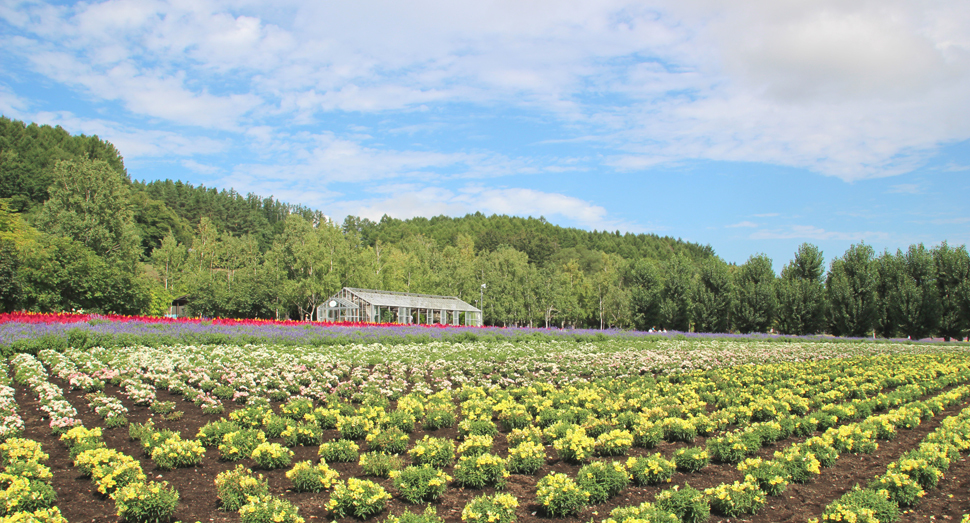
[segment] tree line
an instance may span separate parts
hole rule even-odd
[[[351,216],[338,224],[320,211],[267,198],[172,181],[131,182],[117,149],[96,137],[72,136],[58,127],[37,126],[0,118],[0,309],[164,314],[173,299],[185,297],[192,316],[313,319],[316,307],[344,286],[456,296],[483,309],[486,324],[727,332],[829,333],[847,336],[965,337],[970,313],[969,261],[965,247],[912,245],[907,251],[877,255],[869,245],[857,244],[827,265],[818,247],[803,244],[778,277],[766,255],[755,255],[742,265],[724,263],[709,247],[651,234],[622,234],[618,231],[586,231],[555,226],[543,219],[475,214],[457,217],[370,220]]]

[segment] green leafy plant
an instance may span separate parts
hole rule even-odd
[[[456,418],[454,413],[448,410],[435,408],[437,409],[429,409],[423,422],[423,426],[425,430],[433,431],[443,428],[448,428],[454,426],[456,422]]]
[[[305,446],[320,445],[323,436],[322,429],[315,423],[300,422],[295,424],[288,425],[280,434],[287,446]]]
[[[223,419],[210,422],[201,427],[196,437],[203,446],[208,447],[214,446],[223,442],[223,435],[240,430],[240,425],[235,422]]]
[[[360,455],[359,462],[364,474],[377,477],[388,477],[392,471],[400,470],[403,465],[401,458],[395,455],[391,455],[381,452],[368,452]]]
[[[484,454],[490,451],[493,444],[493,437],[485,435],[471,435],[466,437],[464,441],[458,446],[457,451],[458,455],[472,457]]]
[[[414,463],[420,465],[427,464],[437,468],[443,468],[449,465],[454,461],[455,451],[455,447],[453,442],[449,440],[440,438],[430,437],[426,435],[420,440],[416,442],[414,447],[407,452]]]
[[[392,454],[401,454],[406,450],[409,442],[409,435],[399,428],[395,427],[390,427],[379,432],[369,434],[365,437],[370,450]]]
[[[513,495],[499,493],[499,494],[480,496],[475,498],[464,507],[461,514],[462,520],[471,523],[513,523],[516,519],[517,500]]]
[[[629,484],[630,479],[626,468],[620,462],[609,462],[597,461],[584,466],[577,472],[577,485],[590,494],[589,501],[592,504],[602,503],[616,495]]]
[[[222,472],[216,476],[215,483],[221,510],[229,511],[237,511],[247,502],[248,498],[269,495],[268,483],[261,475],[254,477],[253,472],[242,465],[237,465],[235,469]]]
[[[712,488],[705,489],[705,493],[713,510],[718,513],[730,517],[737,517],[748,514],[754,514],[766,504],[767,496],[759,487],[756,481],[749,481],[747,479],[743,482],[736,481],[731,484],[724,483]]]
[[[566,517],[576,514],[586,506],[591,495],[581,488],[569,477],[561,473],[551,473],[538,481],[536,499],[541,508],[542,512],[549,516],[556,517]]]
[[[314,465],[310,460],[297,462],[290,470],[286,472],[286,476],[293,485],[294,489],[299,492],[319,492],[331,488],[339,478],[339,473],[329,468],[325,461]]]
[[[455,483],[462,487],[481,488],[488,486],[502,487],[509,474],[506,468],[506,461],[493,454],[486,453],[475,456],[462,456],[454,468]]]
[[[254,449],[259,445],[266,442],[266,436],[261,430],[253,429],[241,429],[224,435],[221,442],[218,447],[221,459],[228,461],[234,461],[249,457]]]
[[[697,447],[686,447],[676,451],[673,456],[673,460],[676,465],[677,469],[687,472],[696,472],[702,469],[708,465],[710,460],[707,450]]]
[[[530,475],[535,473],[546,463],[546,455],[544,445],[528,439],[521,442],[517,445],[509,449],[509,456],[507,462],[508,471],[515,474],[526,474]]]
[[[447,484],[452,478],[440,470],[430,465],[425,464],[417,466],[413,465],[406,467],[402,470],[390,472],[390,476],[393,480],[394,487],[400,492],[402,498],[411,503],[429,502],[435,500],[443,494],[447,488]]]
[[[602,523],[624,523],[631,520],[638,521],[644,521],[654,523],[680,523],[680,519],[672,512],[663,509],[648,501],[636,506],[618,507],[610,511],[610,517]]]
[[[359,446],[353,441],[341,439],[335,441],[324,443],[320,446],[318,453],[319,457],[329,463],[348,462],[352,462],[358,460],[359,450]]]
[[[704,523],[710,518],[710,505],[705,495],[696,489],[685,484],[684,488],[680,489],[679,485],[661,492],[656,496],[655,501],[656,506],[663,510],[671,512],[677,516],[682,523]]]
[[[285,499],[269,495],[249,497],[246,504],[239,508],[240,519],[241,523],[304,523],[304,519],[298,515],[298,508]]]
[[[597,436],[594,446],[595,453],[600,456],[616,456],[625,454],[631,447],[634,439],[632,433],[626,430],[615,429]]]
[[[350,478],[345,482],[339,481],[335,485],[329,500],[326,505],[327,509],[336,517],[347,517],[352,516],[361,519],[365,519],[383,511],[387,502],[392,498],[381,486],[371,481]]]
[[[140,482],[133,482],[119,489],[113,496],[118,516],[131,523],[154,523],[169,520],[174,514],[177,508],[180,494],[166,482],[159,483],[153,482],[148,483]]]
[[[579,463],[588,459],[592,456],[595,444],[595,440],[587,436],[585,431],[582,427],[574,426],[574,428],[569,429],[562,438],[556,440],[553,445],[560,458],[566,461],[574,463]]]
[[[634,484],[641,486],[646,485],[655,485],[670,481],[676,470],[676,465],[673,461],[665,459],[659,452],[655,454],[643,457],[630,457],[625,464]]]
[[[191,467],[200,464],[205,454],[205,448],[197,440],[183,440],[177,435],[166,440],[158,446],[154,448],[151,455],[151,459],[159,469],[166,470],[177,468]]]
[[[748,458],[737,466],[738,470],[745,474],[746,481],[751,480],[756,481],[760,489],[767,494],[773,496],[779,495],[786,490],[788,483],[788,476],[784,466],[777,461],[767,461],[760,458]]]
[[[282,468],[290,465],[294,452],[288,448],[277,443],[263,442],[256,446],[251,452],[250,457],[259,467],[268,470]]]

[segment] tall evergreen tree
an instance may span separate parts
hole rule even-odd
[[[967,336],[967,332],[970,327],[970,320],[961,305],[960,293],[963,286],[970,285],[970,256],[965,246],[951,249],[945,241],[932,251],[936,269],[936,282],[940,303],[940,312],[939,333],[947,342],[954,338],[961,339]]]
[[[921,244],[910,246],[906,253],[898,251],[896,256],[902,269],[899,284],[893,292],[890,304],[896,318],[898,318],[900,330],[911,339],[918,340],[934,334],[939,323],[940,315],[939,293],[936,281],[936,267],[931,252]]]
[[[767,332],[773,324],[777,310],[778,304],[775,286],[776,277],[772,267],[772,260],[763,254],[752,256],[739,270],[735,285],[734,314],[734,323],[737,330],[743,333],[758,332]]]
[[[872,333],[877,313],[877,303],[876,288],[878,276],[874,260],[874,251],[871,246],[862,243],[852,245],[843,256],[832,261],[826,282],[826,293],[829,305],[828,322],[830,333],[839,336],[867,337]]]
[[[697,282],[694,287],[692,312],[696,332],[724,333],[729,332],[733,310],[733,278],[727,264],[718,258],[711,258],[701,266]]]
[[[777,323],[780,333],[805,335],[818,333],[825,329],[825,298],[824,275],[824,259],[821,251],[812,244],[804,243],[799,248],[793,260],[783,268],[778,284],[778,299],[779,305]]]

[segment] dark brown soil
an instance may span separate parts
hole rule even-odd
[[[820,516],[825,506],[858,484],[863,486],[905,451],[912,448],[946,417],[957,413],[970,403],[962,402],[912,430],[901,430],[895,440],[881,443],[878,451],[871,455],[843,454],[834,467],[823,469],[820,477],[805,485],[791,485],[783,495],[769,498],[768,506],[756,515],[736,520],[714,515],[710,521],[746,521],[762,523],[801,522]],[[253,469],[256,465],[249,460],[222,462],[215,449],[209,449],[200,466],[161,472],[143,453],[138,443],[129,440],[126,428],[104,430],[107,445],[139,459],[144,470],[153,480],[170,482],[180,493],[180,504],[173,520],[185,523],[239,521],[238,513],[221,511],[218,507],[214,479],[218,473],[233,468],[239,462]],[[25,437],[41,442],[50,459],[54,487],[58,495],[58,507],[71,523],[92,522],[117,522],[112,501],[100,495],[90,480],[81,477],[73,466],[65,446],[52,436],[46,422],[39,414],[37,400],[22,387],[17,387],[17,399],[25,425]],[[959,521],[964,513],[970,513],[970,463],[964,458],[952,466],[935,490],[928,492],[920,505],[903,516],[903,522],[930,521]],[[714,463],[696,474],[677,473],[670,484],[657,487],[630,487],[608,502],[588,508],[575,517],[558,520],[575,523],[604,520],[612,508],[651,501],[660,490],[687,483],[699,490],[743,478],[733,465]],[[157,427],[179,431],[184,438],[193,438],[204,424],[220,417],[202,414],[201,409],[166,391],[157,391],[159,401],[174,401],[184,414],[179,421],[167,421],[149,411],[147,407],[137,407],[121,395],[118,387],[108,386],[105,392],[121,399],[129,410],[128,421],[142,423],[151,417]],[[580,467],[555,459],[555,450],[548,446],[546,465],[534,476],[512,475],[505,490],[519,498],[518,521],[524,523],[550,523],[553,519],[542,517],[534,500],[537,480],[551,471],[564,472],[574,477]],[[330,493],[298,493],[289,491],[284,469],[260,472],[267,478],[272,491],[299,506],[301,515],[308,521],[331,520],[324,507]],[[434,505],[440,517],[451,523],[459,522],[463,506],[477,495],[493,493],[494,489],[476,490],[451,487]],[[82,393],[70,390],[66,383],[54,379],[64,390],[86,427],[104,426],[102,420],[88,409]],[[421,512],[425,506],[407,504],[396,495],[384,513],[371,520],[376,521],[404,511]],[[630,455],[642,455],[660,452],[668,457],[683,444],[662,443],[655,450],[632,449]],[[357,463],[330,464],[344,478],[363,475]],[[294,461],[316,460],[318,448],[314,447],[294,447]],[[430,432],[418,431],[411,435],[412,443],[426,434],[454,439],[456,430],[449,429]],[[795,438],[763,448],[761,454],[766,456],[793,443]],[[507,444],[504,435],[499,435],[495,443],[496,453],[507,456]],[[396,494],[389,479],[372,478],[392,494]],[[324,440],[336,439],[336,431],[326,431]],[[226,415],[238,406],[226,402]],[[347,518],[339,523],[350,523],[355,520]],[[693,445],[704,444],[701,437]]]

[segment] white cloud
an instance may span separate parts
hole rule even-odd
[[[727,228],[754,228],[758,227],[758,224],[750,221],[744,221],[737,223],[724,226]]]
[[[751,234],[748,239],[757,240],[814,240],[819,241],[830,240],[853,241],[874,241],[885,240],[889,238],[889,234],[882,232],[845,232],[829,231],[814,226],[800,225],[793,225],[786,228],[768,229],[761,229]]]
[[[758,162],[809,169],[849,181],[908,172],[921,165],[943,144],[969,139],[970,97],[970,4],[961,0],[943,0],[930,4],[916,0],[756,0],[729,3],[712,0],[581,1],[577,0],[414,2],[248,2],[112,0],[63,6],[34,2],[3,6],[0,15],[13,30],[0,43],[44,75],[99,102],[117,102],[151,128],[157,118],[184,126],[279,135],[292,125],[313,125],[333,114],[449,109],[451,104],[473,104],[479,109],[496,112],[513,107],[563,126],[565,138],[595,136],[604,151],[602,164],[630,172],[688,159]],[[342,164],[376,178],[390,166],[454,164],[453,152],[427,151],[408,156],[392,151],[341,150],[339,142],[319,147],[320,160],[335,160],[337,174],[349,172]]]
[[[605,208],[571,196],[522,188],[484,188],[476,186],[466,186],[456,191],[434,186],[400,186],[395,188],[392,196],[376,199],[342,202],[333,206],[345,215],[357,215],[378,221],[384,214],[397,218],[404,219],[420,216],[430,217],[440,215],[460,216],[478,211],[488,214],[540,217],[556,217],[567,220],[587,229],[641,231],[639,226],[610,219]]]
[[[42,112],[32,114],[29,118],[37,123],[55,126],[59,125],[72,132],[98,136],[109,141],[128,159],[151,157],[184,156],[191,156],[221,153],[227,150],[229,146],[227,142],[202,136],[194,136],[168,131],[156,131],[133,128],[107,120],[81,118],[69,112]]]
[[[898,184],[890,186],[889,193],[910,194],[920,194],[923,192],[918,184]]]

